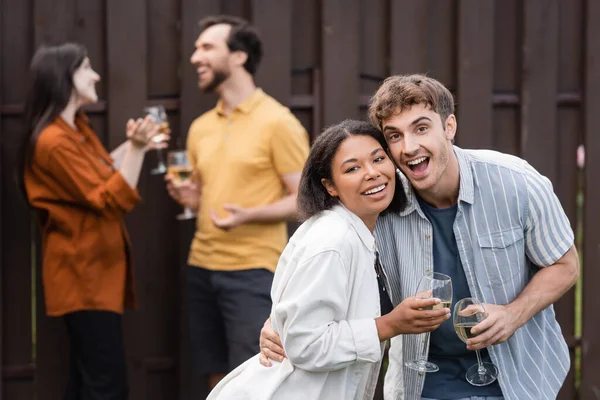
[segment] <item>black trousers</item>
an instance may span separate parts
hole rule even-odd
[[[64,319],[66,323],[70,345],[70,369],[69,380],[64,400],[126,400],[128,396],[127,370],[124,349],[122,329],[122,318],[120,314],[106,311],[91,311],[79,311],[65,315]]]

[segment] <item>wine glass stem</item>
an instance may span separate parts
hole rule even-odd
[[[479,350],[475,350],[476,352],[478,363],[478,372],[480,375],[484,375],[486,371],[481,358]]]
[[[159,164],[160,166],[164,166],[165,164],[164,159],[162,154],[162,150],[159,148],[160,149],[156,149],[157,153],[158,161],[159,159]]]
[[[428,332],[427,331],[424,335],[423,340],[423,348],[422,353],[419,359],[419,360],[423,362],[427,361],[427,354],[429,337],[430,333]]]

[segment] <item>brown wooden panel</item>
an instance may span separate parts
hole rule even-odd
[[[422,0],[391,0],[390,19],[390,48],[391,74],[407,74],[425,72],[427,64],[426,57],[426,51],[428,43],[427,30],[423,25],[426,23],[428,7],[426,2]]]
[[[234,15],[249,20],[251,19],[251,0],[221,0],[221,13],[226,14]]]
[[[426,72],[431,76],[439,80],[454,91],[456,88],[456,69],[457,65],[456,58],[456,34],[457,30],[456,23],[456,2],[432,0],[427,0],[427,16],[423,23],[418,29],[425,31],[428,37],[426,49],[427,53],[427,59],[426,70],[420,72]],[[410,40],[410,36],[406,39]]]
[[[354,118],[358,116],[359,93],[358,46],[359,42],[358,29],[359,13],[358,0],[323,0],[322,5],[323,24],[322,29],[322,71],[323,125],[326,126],[340,121],[346,118]]]
[[[495,0],[494,19],[494,89],[499,92],[509,92],[514,93],[518,92],[520,87],[521,72],[522,20],[522,11],[521,0]]]
[[[599,63],[600,55],[600,2],[592,0],[586,2],[585,36],[584,109],[584,139],[586,151],[585,179],[583,247],[584,254],[583,305],[583,333],[580,396],[581,400],[596,399],[598,395],[598,372],[600,368],[600,327],[597,310],[600,306],[600,301],[595,283],[600,279],[600,229],[600,207],[600,188],[598,184],[598,171],[600,171],[600,138],[597,131],[598,119],[600,112],[600,67]]]
[[[108,146],[110,150],[122,143],[125,138],[125,125],[128,118],[140,116],[147,99],[147,7],[146,0],[132,0],[125,2],[112,0],[107,3],[106,13],[107,51],[107,108]],[[140,366],[148,346],[144,339],[144,314],[139,311],[126,311],[124,319],[124,338],[128,365],[131,398],[147,398],[145,372]],[[146,283],[145,270],[153,255],[152,249],[144,249],[145,239],[154,232],[149,232],[148,220],[137,208],[135,213],[128,215],[126,219],[132,242],[136,276],[135,283],[139,303],[143,305],[145,300],[144,284]],[[143,199],[146,195],[150,166],[146,161],[139,180],[138,189]]]
[[[559,49],[558,68],[559,74],[558,87],[559,91],[572,91],[577,92],[581,90],[582,83],[583,39],[583,33],[582,27],[584,22],[583,9],[584,0],[574,0],[569,2],[559,1]]]
[[[148,68],[148,94],[150,98],[171,97],[178,95],[180,88],[179,72],[180,48],[174,44],[178,43],[180,36],[180,28],[181,2],[169,0],[149,0],[147,4],[148,10],[148,42],[147,46]]]
[[[496,108],[493,113],[494,119],[493,149],[518,156],[520,151],[520,122],[518,109],[510,108]]]
[[[458,77],[457,100],[459,109],[458,114],[458,127],[457,144],[466,148],[490,148],[493,144],[492,111],[493,67],[494,14],[493,0],[460,0],[458,6],[459,23],[458,36]]]
[[[382,80],[389,75],[389,61],[388,57],[389,49],[389,0],[373,0],[367,2],[361,1],[359,5],[360,24],[359,29],[360,36],[359,51],[359,71],[361,75],[360,84],[360,93],[369,96],[373,95],[380,85]]]
[[[292,0],[292,13],[293,17],[292,26],[292,35],[290,45],[292,50],[291,59],[291,65],[293,73],[292,80],[292,93],[295,95],[311,95],[313,88],[313,76],[312,71],[319,65],[320,59],[320,29],[321,25],[320,21],[321,15],[319,6],[316,0]]]
[[[263,59],[256,74],[256,84],[284,105],[289,105],[291,97],[291,57],[292,49],[290,45],[292,37],[292,0],[252,0],[252,8],[253,12],[252,23],[259,31],[263,45]]]
[[[522,132],[521,143],[522,156],[555,184],[557,180],[557,169],[556,156],[558,155],[556,117],[557,72],[558,50],[557,42],[558,36],[558,0],[525,0],[524,5],[523,69],[522,74],[522,98],[521,111],[522,119],[521,128]]]

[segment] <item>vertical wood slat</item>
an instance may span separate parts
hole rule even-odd
[[[428,46],[427,31],[421,27],[426,23],[427,17],[427,2],[422,0],[391,0],[390,23],[390,50],[391,74],[408,74],[426,72],[426,59]]]
[[[35,269],[36,273],[36,297],[35,301],[36,313],[36,374],[35,379],[36,391],[43,394],[44,399],[58,400],[63,397],[67,381],[68,367],[68,346],[66,338],[66,330],[62,318],[50,318],[45,315],[45,305],[43,294],[42,276],[39,235],[37,231],[32,230],[32,241],[36,242],[36,252],[37,264]],[[49,2],[42,0],[33,0],[33,13],[35,22],[34,31],[34,42],[36,48],[41,45],[57,45],[70,40],[77,40],[74,36],[75,26],[74,2],[67,0],[60,0]]]
[[[263,44],[263,58],[256,75],[256,83],[267,93],[284,105],[289,105],[291,94],[291,54],[292,50],[290,45],[292,38],[292,0],[252,0],[252,8],[253,12],[252,23],[258,30]]]
[[[524,2],[523,33],[523,47],[521,125],[521,156],[540,172],[551,180],[554,185],[558,184],[559,175],[558,173],[559,165],[556,161],[559,157],[557,122],[558,122],[556,98],[558,90],[558,51],[559,23],[559,4],[557,0],[528,0]],[[570,290],[555,305],[556,315],[565,335],[569,340],[574,335],[574,291]],[[574,377],[572,369],[566,379],[559,397],[561,399],[571,399],[574,393]],[[573,351],[570,357],[573,363]]]
[[[600,171],[600,136],[597,131],[598,119],[600,112],[600,54],[600,2],[596,0],[586,0],[585,34],[584,95],[584,140],[586,153],[585,168],[584,222],[583,239],[584,260],[583,299],[583,332],[580,400],[598,399],[598,372],[600,368],[600,325],[598,321],[597,311],[600,305],[596,283],[600,278],[598,267],[600,263],[600,222],[600,189],[598,185],[598,171]]]
[[[3,284],[3,276],[4,272],[3,263],[3,239],[4,221],[5,221],[3,213],[3,192],[4,178],[2,173],[0,173],[0,400],[3,400],[4,387],[4,379],[2,375],[4,356],[3,350],[4,340],[4,334],[3,330],[5,325],[4,321],[3,304],[4,297]],[[0,18],[0,106],[3,106],[3,90],[4,85],[3,62],[4,57],[3,44],[3,36],[4,31],[3,18]],[[5,169],[3,155],[4,151],[4,147],[2,143],[3,133],[3,117],[0,113],[0,169]],[[4,3],[0,0],[0,10],[4,10]]]
[[[199,20],[207,16],[221,13],[221,2],[217,0],[181,0],[181,49],[180,72],[181,78],[180,99],[180,146],[185,147],[188,129],[193,120],[213,107],[216,101],[216,96],[202,93],[198,86],[198,77],[195,67],[191,65],[190,58],[195,48],[195,43],[200,31],[198,25]],[[185,400],[195,398],[199,399],[207,397],[208,391],[206,376],[200,376],[194,373],[189,334],[188,319],[186,273],[186,263],[190,240],[194,230],[194,224],[189,221],[184,221],[178,228],[179,245],[180,285],[180,306],[178,311],[180,316],[179,351],[178,369],[179,373],[179,400]]]
[[[556,107],[557,81],[558,73],[557,69],[558,53],[557,41],[558,37],[558,0],[525,0],[524,5],[523,64],[522,77],[522,100],[521,113],[522,117],[521,130],[521,155],[555,184],[557,176],[556,156],[557,152]]]
[[[322,16],[323,21],[321,37],[322,43],[322,69],[323,127],[332,124],[347,118],[357,118],[359,101],[359,85],[358,50],[359,36],[357,30],[359,15],[359,5],[358,0],[322,0]]]
[[[493,107],[492,102],[494,66],[493,62],[494,24],[494,0],[460,0],[458,6],[459,25],[458,34],[458,83],[457,94],[458,128],[457,143],[461,146],[467,148],[493,148],[493,132],[492,121]]]
[[[131,0],[124,2],[116,0],[109,0],[106,5],[106,30],[107,60],[107,128],[108,148],[112,150],[125,140],[125,126],[128,119],[141,116],[147,97],[147,2],[143,0]],[[144,317],[143,308],[145,291],[144,290],[146,257],[143,247],[145,236],[153,233],[145,231],[144,216],[140,213],[134,213],[126,218],[133,246],[132,251],[135,267],[135,283],[138,302],[142,307],[138,310],[125,312],[123,320],[124,336],[128,368],[128,374],[131,398],[147,398],[146,372],[143,368],[143,359],[146,351],[146,342],[139,339],[144,337]],[[148,170],[144,167],[138,187],[141,197],[145,197],[144,189],[146,185]]]

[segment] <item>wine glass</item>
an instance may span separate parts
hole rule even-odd
[[[422,299],[437,298],[441,300],[439,304],[425,308],[429,310],[435,310],[445,308],[450,308],[452,301],[452,282],[449,276],[441,273],[433,272],[428,272],[420,279],[415,298]],[[426,332],[423,336],[423,350],[418,359],[405,362],[406,366],[420,372],[437,372],[439,368],[436,364],[427,360],[427,352],[430,333]]]
[[[168,173],[174,176],[175,184],[191,180],[193,169],[188,160],[186,151],[182,150],[172,151],[167,153]],[[194,212],[186,206],[182,214],[177,215],[177,220],[185,220],[193,218],[196,216]]]
[[[163,139],[165,134],[169,134],[169,124],[166,111],[163,105],[156,106],[152,106],[144,108],[144,112],[148,115],[151,116],[155,123],[159,125],[159,134],[154,136],[151,140],[152,140],[156,143],[160,143]],[[161,148],[157,148],[158,165],[150,171],[152,175],[158,175],[163,174],[167,172],[167,167],[165,164]]]
[[[487,317],[487,313],[481,303],[475,299],[469,297],[461,300],[455,304],[453,318],[454,329],[461,340],[466,343],[467,339],[476,336],[471,333],[471,329]],[[490,362],[482,362],[479,350],[475,350],[478,362],[467,370],[466,375],[466,380],[471,384],[475,386],[483,386],[491,384],[497,379],[498,371],[495,365]]]

